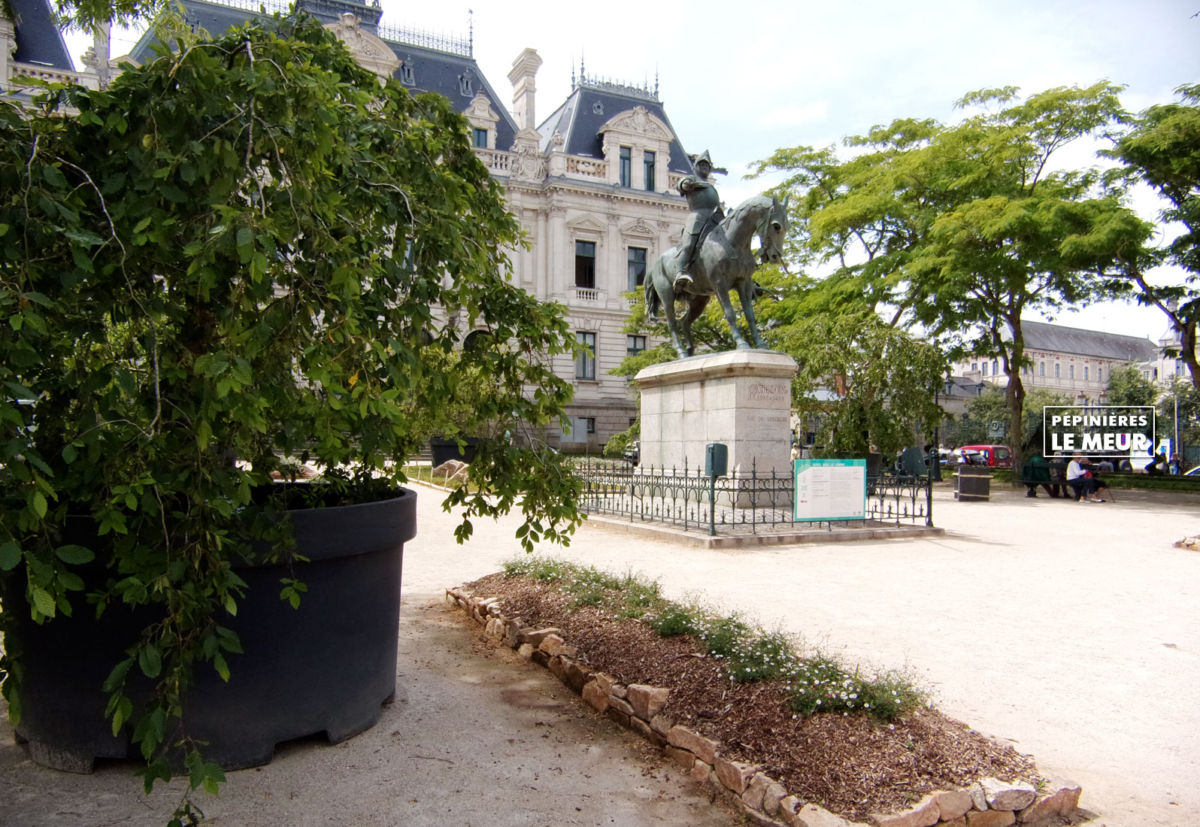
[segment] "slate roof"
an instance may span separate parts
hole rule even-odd
[[[1022,320],[1025,348],[1134,362],[1142,362],[1157,359],[1158,347],[1147,338],[1096,331]]]
[[[563,149],[568,154],[600,159],[604,157],[600,130],[614,115],[640,105],[646,108],[649,113],[662,120],[675,134],[661,102],[653,95],[637,88],[604,82],[579,81],[565,101],[538,128],[541,138],[541,147],[544,152],[556,130],[565,140]],[[667,169],[673,172],[689,174],[694,170],[682,145],[676,138],[671,144]]]
[[[46,66],[68,71],[75,69],[61,33],[52,18],[48,2],[44,0],[6,0],[14,18],[17,49],[13,57],[14,61]]]
[[[379,6],[341,0],[299,0],[297,6],[325,24],[337,22],[342,13],[351,12],[359,17],[363,28],[380,37],[407,66],[397,72],[397,78],[414,92],[432,92],[440,94],[452,101],[459,112],[464,111],[477,92],[485,94],[500,119],[497,125],[497,148],[506,149],[512,146],[517,128],[514,120],[483,74],[472,56],[469,42],[435,38],[402,29],[378,25],[382,11]],[[214,37],[250,19],[264,17],[256,11],[207,0],[181,0],[186,21],[195,27],[201,27]],[[151,29],[139,41],[129,55],[140,63],[154,57],[153,47],[157,40]],[[252,4],[256,10],[261,4],[269,14],[288,9],[285,5],[268,1]],[[460,80],[464,76],[470,81],[465,90]]]

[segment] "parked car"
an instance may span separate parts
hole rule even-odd
[[[1012,466],[1012,455],[1008,446],[998,445],[966,445],[957,449],[962,460],[963,464],[984,465],[995,468],[1008,468]]]

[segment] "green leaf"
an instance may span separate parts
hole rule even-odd
[[[147,644],[139,650],[138,657],[139,666],[142,672],[149,678],[157,678],[161,672],[162,668],[161,654],[158,648],[153,644]]]
[[[92,561],[95,557],[94,552],[88,548],[78,545],[69,544],[58,547],[55,551],[56,556],[65,563],[76,565],[81,565]]]
[[[48,506],[45,497],[39,492],[34,492],[30,500],[30,504],[38,518],[45,518]]]
[[[35,585],[32,590],[33,607],[42,615],[49,618],[55,617],[56,612],[56,602],[53,596],[46,590]]]
[[[102,685],[102,690],[106,692],[113,692],[125,679],[134,662],[132,658],[126,658],[115,665]]]
[[[112,732],[114,737],[118,737],[123,726],[132,717],[133,711],[132,701],[127,696],[120,696],[116,704],[112,714]]]
[[[228,682],[231,674],[227,663],[222,653],[219,651],[213,655],[213,664],[216,671],[220,677],[224,682]]]
[[[11,540],[0,544],[0,571],[9,571],[15,568],[21,561],[23,557],[20,547],[16,542]]]
[[[241,264],[247,264],[252,258],[254,251],[253,245],[254,239],[253,230],[247,227],[238,228],[236,235],[236,245]]]

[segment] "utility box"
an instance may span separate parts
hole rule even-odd
[[[990,468],[986,466],[976,466],[964,465],[959,467],[957,474],[955,498],[962,501],[987,501],[990,497],[990,489],[991,475]]]
[[[708,443],[705,449],[705,474],[710,477],[725,476],[727,472],[728,460],[728,445],[720,443]]]

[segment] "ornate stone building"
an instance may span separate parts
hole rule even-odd
[[[342,39],[361,64],[383,77],[392,76],[414,91],[438,92],[451,100],[469,121],[477,154],[504,189],[509,206],[525,231],[529,248],[511,251],[514,280],[537,298],[562,303],[577,338],[590,352],[574,360],[562,357],[554,370],[574,383],[575,398],[568,411],[572,427],[548,435],[549,441],[572,451],[599,451],[610,436],[628,427],[637,415],[628,380],[608,373],[627,355],[648,346],[645,337],[624,333],[630,303],[623,293],[640,289],[647,266],[678,239],[688,208],[675,187],[693,169],[655,90],[593,79],[580,70],[570,95],[539,124],[536,103],[536,76],[542,61],[532,48],[518,53],[507,76],[512,86],[510,111],[473,58],[473,41],[436,37],[382,25],[379,5],[335,0],[300,0],[299,7],[321,20]],[[187,23],[215,35],[257,14],[261,4],[269,14],[286,7],[252,0],[183,0],[181,7]],[[152,58],[155,37],[148,32],[127,57],[138,62]]]

